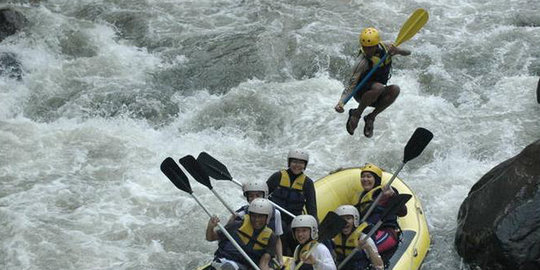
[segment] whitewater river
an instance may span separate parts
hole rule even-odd
[[[417,126],[433,131],[434,139],[419,157],[407,163],[399,176],[413,188],[423,203],[433,242],[422,269],[459,269],[461,262],[453,246],[458,208],[472,185],[492,167],[513,156],[540,137],[540,105],[536,100],[536,88],[540,71],[540,14],[538,0],[454,0],[414,1],[404,0],[356,1],[334,0],[100,0],[52,0],[44,1],[0,1],[0,7],[12,7],[25,15],[29,22],[27,29],[0,42],[0,53],[13,53],[23,67],[21,81],[4,72],[0,80],[0,269],[191,269],[211,259],[217,244],[203,241],[208,218],[191,197],[175,188],[160,171],[159,165],[166,156],[176,158],[205,151],[221,160],[239,182],[265,178],[286,165],[286,153],[293,148],[306,149],[311,157],[306,173],[315,180],[335,169],[373,162],[392,172],[401,164],[404,146]],[[363,27],[374,26],[381,30],[383,41],[393,41],[403,23],[416,8],[426,8],[431,18],[420,32],[401,46],[414,51],[410,57],[395,57],[392,82],[403,89],[397,101],[376,119],[373,139],[362,137],[363,121],[354,137],[345,132],[346,114],[337,114],[333,109],[350,74],[358,48],[358,35]],[[207,189],[193,182],[194,192],[212,211],[224,219],[228,212]],[[244,203],[240,190],[231,182],[218,182],[215,187],[234,207]],[[351,100],[346,109],[357,105]]]

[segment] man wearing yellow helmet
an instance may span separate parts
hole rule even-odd
[[[376,116],[393,103],[399,94],[400,90],[399,86],[395,85],[386,85],[391,75],[392,56],[397,54],[405,56],[411,54],[410,50],[401,49],[390,43],[381,43],[379,32],[374,28],[369,27],[363,30],[359,37],[361,47],[358,61],[354,68],[353,73],[348,84],[345,88],[335,109],[338,113],[343,113],[345,100],[355,89],[357,85],[385,55],[390,54],[381,65],[366,82],[356,93],[354,97],[359,104],[357,109],[350,109],[346,128],[349,134],[353,135],[362,114],[366,107],[370,106],[375,108],[372,112],[364,117],[365,124],[364,131],[364,135],[369,138],[373,136],[373,124]]]

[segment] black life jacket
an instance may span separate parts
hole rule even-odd
[[[386,85],[391,76],[390,72],[392,64],[392,59],[391,55],[388,55],[385,60],[374,73],[368,81],[375,81]],[[388,49],[384,43],[378,43],[375,54],[369,59],[369,69],[360,77],[363,78],[388,52]],[[360,53],[365,54],[361,47]]]
[[[246,214],[240,226],[231,234],[233,238],[255,263],[258,264],[261,258],[266,252],[269,241],[274,232],[267,226],[258,231],[255,231],[252,225],[248,214]],[[227,238],[219,242],[218,249],[215,253],[215,258],[225,258],[244,265],[249,265],[249,264],[242,255]]]
[[[272,193],[269,198],[269,199],[290,212],[295,215],[301,215],[306,202],[306,199],[303,193],[304,184],[307,178],[305,174],[301,174],[297,176],[295,180],[291,183],[289,175],[287,170],[281,170],[281,177],[279,185]],[[287,215],[282,215],[283,217]]]

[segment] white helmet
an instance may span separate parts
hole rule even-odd
[[[358,211],[357,208],[351,205],[340,205],[335,211],[336,214],[340,216],[344,216],[349,215],[353,216],[354,220],[353,225],[354,223],[354,227],[358,227],[359,226],[360,216]]]
[[[318,237],[318,225],[316,220],[313,216],[309,215],[297,215],[293,220],[291,224],[291,229],[303,227],[307,227],[311,229],[311,238],[313,239],[317,239]],[[293,237],[296,239],[294,236],[294,229],[293,231]]]
[[[306,167],[309,161],[309,157],[308,153],[301,150],[290,150],[288,154],[288,167],[290,164],[290,160],[292,159],[296,159],[306,161]]]
[[[268,187],[266,183],[267,182],[259,181],[256,181],[252,182],[244,183],[242,187],[244,196],[247,197],[246,193],[249,192],[262,192],[264,193],[263,198],[266,198],[268,194]]]
[[[249,205],[248,209],[248,213],[255,213],[265,215],[267,215],[267,224],[268,224],[271,218],[274,211],[274,209],[272,205],[268,199],[260,198],[255,198]]]

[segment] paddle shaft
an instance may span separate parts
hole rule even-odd
[[[251,265],[254,269],[259,270],[261,270],[260,269],[238,244],[234,239],[227,231],[224,226],[219,223],[217,224],[220,230],[242,255]],[[196,196],[190,193],[190,194],[195,200],[203,209],[210,218],[213,216],[208,210],[199,200]]]
[[[207,167],[210,171],[209,175],[216,179],[221,180],[227,180],[231,181],[237,185],[243,187],[242,183],[234,179],[233,178],[228,171],[227,167],[209,154],[205,152],[201,152],[196,161],[203,165]],[[271,201],[272,205],[274,206],[282,212],[288,215],[294,219],[295,215]]]
[[[272,201],[269,200],[269,201],[271,204],[282,212],[288,215],[293,218],[297,217],[296,216],[280,206]],[[235,183],[237,185],[241,187],[244,185],[238,181],[234,179],[231,179],[231,181]]]
[[[368,233],[366,237],[359,240],[364,240],[373,235],[379,228],[383,224],[384,220],[389,216],[387,215],[395,214],[400,208],[404,206],[407,201],[413,196],[409,194],[400,194],[390,200],[386,208],[382,213],[380,218],[378,221]],[[338,269],[342,268],[354,255],[360,249],[356,246],[355,249],[343,260]]]
[[[340,232],[346,224],[346,222],[343,218],[339,216],[334,212],[330,210],[325,217],[318,227],[319,231],[319,236],[317,244],[310,247],[310,248],[306,254],[306,259],[310,256],[317,246],[319,244],[323,241],[333,238],[336,234]],[[294,268],[297,270],[304,264],[304,260],[301,260],[299,264]],[[293,234],[295,233],[293,228]]]
[[[316,247],[319,243],[317,243],[317,245],[312,246],[308,252],[307,251],[306,258],[308,258],[310,256],[315,249]],[[302,259],[298,265],[297,264],[294,270],[299,270],[300,268],[304,263],[304,262]]]
[[[212,188],[213,189],[210,189],[213,193],[220,201],[231,213],[231,214],[235,215],[235,211],[229,206],[217,192]]]
[[[189,173],[192,177],[194,179],[198,182],[202,184],[212,191],[212,192],[227,209],[234,215],[235,213],[234,211],[223,199],[213,188],[211,184],[208,176],[200,166],[196,159],[192,155],[187,155],[178,160]]]
[[[404,162],[403,162],[398,169],[392,176],[388,183],[383,188],[375,200],[370,206],[367,211],[363,216],[361,222],[365,222],[376,206],[382,197],[384,190],[392,187],[390,187],[392,183],[395,179],[397,175],[402,169],[406,163]]]
[[[308,258],[310,256],[320,242],[316,245],[312,246],[308,252],[307,251],[306,258]],[[299,270],[302,265],[304,264],[304,260],[301,260],[298,265],[297,264],[294,270]],[[382,224],[382,221],[379,221],[376,226],[377,226],[376,228],[380,227],[380,224]],[[376,229],[369,233],[373,234]],[[322,240],[318,240],[321,241],[323,241]],[[326,239],[322,239],[324,240]]]
[[[200,200],[194,195],[190,185],[187,177],[176,163],[172,158],[168,157],[162,162],[160,166],[161,170],[172,183],[179,189],[191,195],[191,196],[211,219],[213,216]],[[233,245],[252,266],[255,270],[260,270],[258,267],[232,237],[221,224],[218,223],[219,228],[227,238]]]
[[[352,258],[356,252],[360,251],[361,250],[357,247],[353,249],[353,250],[339,265],[337,269],[340,269],[344,267]],[[366,240],[367,239],[372,236],[381,225],[382,225],[383,221],[381,220],[375,224],[375,225],[368,233],[368,234],[360,239],[362,241]]]
[[[380,60],[370,71],[355,88],[346,98],[343,102],[343,104],[346,104],[362,87],[371,77],[373,74],[381,65],[386,59],[389,54],[388,51]]]

